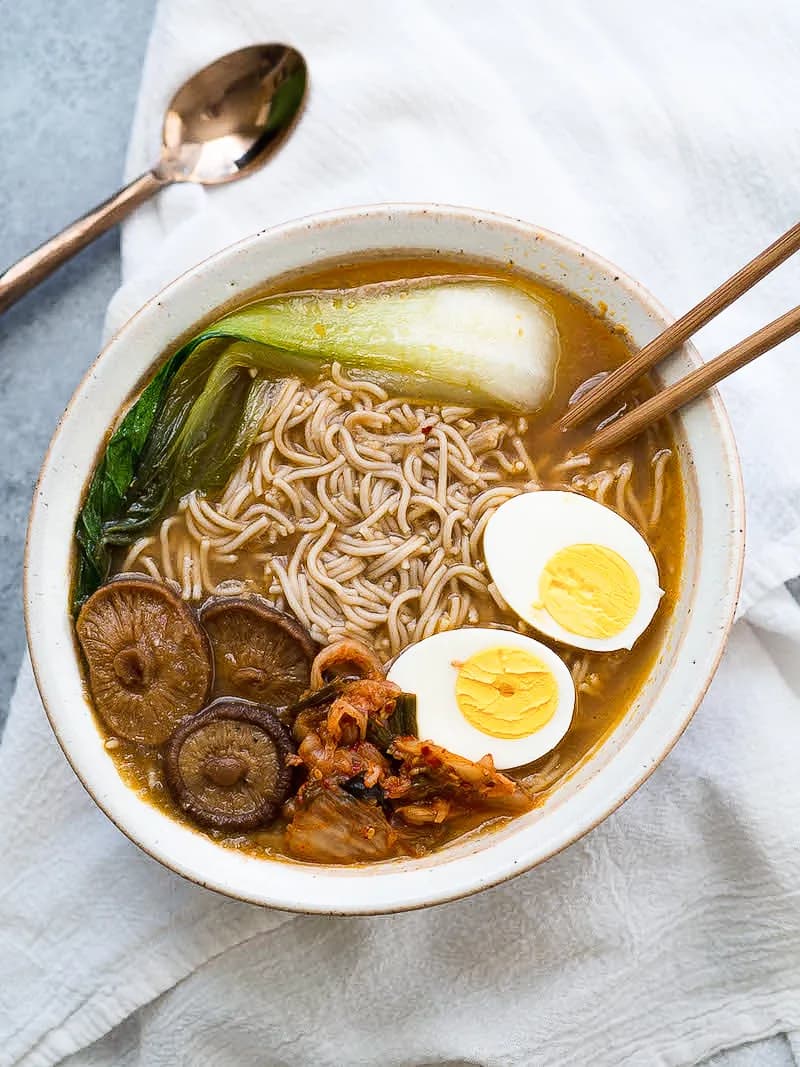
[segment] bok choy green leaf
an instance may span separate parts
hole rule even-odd
[[[76,525],[76,538],[78,545],[78,559],[73,596],[75,607],[79,606],[107,577],[110,561],[110,552],[103,533],[104,523],[120,514],[149,435],[170,383],[188,353],[183,348],[166,362],[140,395],[111,437],[102,458],[95,471]]]
[[[254,344],[233,343],[221,352],[213,345],[198,347],[177,372],[141,457],[136,475],[130,485],[125,508],[104,524],[103,535],[108,545],[128,545],[152,524],[169,504],[193,489],[209,492],[221,488],[252,442],[275,389],[280,364],[273,351]]]
[[[165,363],[121,421],[95,471],[76,525],[78,555],[72,607],[75,611],[109,575],[112,547],[128,545],[152,524],[170,503],[193,488],[205,491],[220,488],[250,446],[277,387],[279,364],[276,354],[257,345],[231,344],[208,331],[189,342]],[[259,375],[260,369],[272,373],[271,379]],[[202,344],[215,339],[218,344]]]

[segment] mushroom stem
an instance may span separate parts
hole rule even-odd
[[[211,754],[202,762],[202,773],[214,784],[223,787],[230,787],[237,784],[246,776],[248,765],[244,760],[236,756],[222,756]]]

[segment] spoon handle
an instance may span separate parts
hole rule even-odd
[[[96,208],[73,223],[12,266],[0,276],[0,312],[5,310],[48,276],[57,268],[107,230],[123,219],[142,203],[169,182],[149,170]]]

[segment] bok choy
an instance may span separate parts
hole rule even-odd
[[[395,394],[426,401],[493,407],[521,413],[538,409],[552,392],[559,351],[558,331],[547,305],[514,286],[488,278],[449,277],[372,284],[349,289],[309,291],[264,299],[225,316],[190,340],[162,366],[117,427],[95,472],[75,530],[80,553],[73,601],[76,608],[108,577],[112,547],[130,544],[156,521],[170,505],[191,489],[208,492],[222,487],[254,438],[279,381],[289,376],[314,377],[324,365],[335,361],[362,377],[382,384]]]
[[[450,277],[379,283],[346,290],[317,290],[263,300],[223,318],[212,330],[271,346],[299,358],[313,358],[320,364],[336,361],[398,394],[422,400],[497,407],[522,413],[538,410],[552,392],[560,344],[554,318],[547,305],[513,285],[491,279]]]

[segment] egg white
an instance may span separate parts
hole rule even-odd
[[[474,762],[490,752],[498,770],[521,766],[540,758],[556,746],[566,733],[571,723],[575,700],[574,684],[568,668],[552,650],[538,641],[514,631],[497,628],[469,627],[436,634],[408,647],[400,653],[388,672],[388,679],[417,697],[418,735]],[[477,652],[498,647],[519,648],[537,657],[548,667],[557,682],[558,700],[555,714],[546,724],[532,734],[518,739],[498,738],[482,732],[470,724],[458,708],[456,693],[457,668],[453,662],[462,663]]]
[[[611,651],[631,648],[651,622],[663,593],[660,587],[657,564],[647,543],[634,527],[614,511],[590,498],[567,491],[534,491],[513,498],[501,505],[488,521],[483,540],[484,557],[492,578],[503,598],[514,612],[540,632],[562,643],[590,651]],[[542,572],[551,558],[560,550],[576,544],[594,544],[608,548],[626,560],[637,576],[640,590],[639,606],[631,622],[616,634],[604,638],[579,635],[566,629],[544,609],[533,606],[540,600],[539,587]]]

